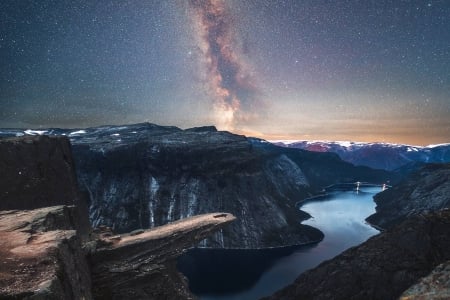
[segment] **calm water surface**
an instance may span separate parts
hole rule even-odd
[[[376,211],[372,196],[381,191],[381,187],[363,187],[359,192],[351,191],[344,191],[334,192],[328,197],[319,201],[305,203],[301,208],[313,217],[303,223],[320,229],[325,235],[324,240],[316,245],[290,248],[291,249],[253,250],[201,249],[192,249],[179,259],[179,269],[189,278],[191,290],[202,299],[257,299],[271,294],[294,281],[301,273],[316,266],[325,260],[332,258],[348,248],[359,244],[379,232],[365,223],[364,219]]]

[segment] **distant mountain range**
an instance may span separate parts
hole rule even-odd
[[[450,162],[450,143],[435,145],[431,145],[423,147],[407,145],[383,143],[340,142],[338,141],[271,141],[276,145],[290,148],[294,148],[317,152],[329,152],[336,153],[343,160],[358,166],[366,166],[377,169],[382,169],[391,171],[412,163],[443,163]]]

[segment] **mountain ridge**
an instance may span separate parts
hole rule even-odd
[[[400,144],[382,143],[349,142],[345,141],[291,141],[288,143],[283,143],[283,141],[272,141],[277,145],[290,148],[294,148],[317,152],[327,152],[336,153],[342,159],[355,165],[366,166],[377,169],[382,169],[390,171],[394,171],[406,165],[413,163],[441,163],[450,162],[450,143],[446,143],[423,146],[417,146]]]
[[[214,247],[245,248],[273,247],[308,243],[321,240],[323,234],[316,229],[301,225],[300,221],[310,216],[296,208],[296,203],[321,191],[324,187],[335,183],[365,181],[380,183],[395,179],[396,175],[385,171],[355,166],[341,160],[335,153],[317,153],[301,150],[278,147],[266,141],[216,130],[213,126],[183,130],[177,127],[163,126],[147,123],[131,125],[117,126],[105,126],[81,129],[41,129],[30,134],[64,135],[70,138],[79,184],[90,203],[90,219],[94,226],[102,224],[112,227],[116,232],[122,232],[162,225],[177,219],[208,212],[221,211],[232,213],[237,217],[237,221],[204,242],[202,246]],[[22,129],[0,129],[0,136],[12,136],[26,134]]]

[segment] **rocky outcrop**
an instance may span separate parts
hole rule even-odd
[[[77,214],[74,207],[58,206],[26,211],[0,211],[0,299],[92,299],[90,271],[76,230]]]
[[[59,205],[76,205],[78,220],[77,225],[83,227],[82,232],[87,232],[90,226],[87,212],[88,210],[86,200],[79,191],[71,150],[70,140],[66,137],[42,136],[25,136],[0,139],[0,210],[10,210],[31,209]]]
[[[376,213],[368,217],[367,221],[381,228],[389,228],[399,223],[410,216],[440,210],[446,208],[450,208],[450,163],[446,164],[430,164],[423,167],[401,183],[381,193],[377,194],[374,198],[377,205],[376,209]]]
[[[122,129],[118,128],[110,128],[109,134],[101,138],[99,132],[95,133],[96,139],[92,143],[85,135],[73,140],[75,157],[79,171],[79,179],[84,189],[89,193],[91,201],[90,213],[93,224],[106,224],[118,232],[130,231],[139,228],[149,228],[194,215],[219,211],[225,211],[236,215],[237,221],[208,240],[203,242],[202,246],[223,247],[253,247],[274,246],[286,243],[301,243],[321,239],[320,231],[299,225],[300,214],[295,209],[296,198],[307,194],[311,189],[301,169],[287,156],[275,155],[269,160],[244,137],[224,132],[218,132],[211,127],[184,131],[174,128],[168,128],[147,124]],[[121,143],[115,140],[120,137]]]
[[[411,287],[401,295],[400,300],[428,300],[432,299],[441,300],[450,299],[450,261],[445,262],[437,267],[427,276],[423,278],[416,284]]]
[[[104,231],[99,234],[93,233],[90,241],[82,243],[79,237],[76,207],[56,206],[33,210],[7,211],[0,211],[0,255],[2,259],[0,266],[0,299],[167,299],[189,299],[193,297],[190,293],[183,277],[175,268],[176,259],[184,250],[233,221],[235,216],[224,213],[218,213],[193,217],[149,230],[143,230],[120,236],[112,236]]]
[[[300,220],[309,217],[294,206],[298,201],[316,194],[325,186],[342,182],[366,181],[380,183],[393,179],[390,173],[383,171],[375,171],[365,167],[356,167],[339,159],[337,155],[330,153],[318,153],[278,147],[264,141],[218,131],[213,127],[203,127],[185,130],[174,127],[164,127],[146,123],[126,126],[107,126],[77,130],[48,129],[43,133],[53,135],[67,135],[71,140],[80,186],[90,197],[90,218],[95,227],[102,224],[112,227],[116,232],[126,232],[139,228],[149,228],[198,214],[222,211],[235,214],[237,221],[204,242],[202,246],[252,248],[297,244],[320,240],[322,236],[318,230],[301,225]],[[4,134],[19,135],[25,132],[10,130]]]
[[[87,211],[76,206],[55,206],[39,208],[32,210],[27,209],[58,203],[84,205],[83,199],[78,192],[68,138],[36,136],[0,140],[0,159],[2,174],[0,178],[1,193],[0,208],[16,207],[24,210],[0,210],[0,299],[192,299],[182,276],[175,269],[175,259],[185,248],[190,247],[234,220],[232,215],[225,213],[218,213],[187,218],[168,225],[147,230],[140,229],[121,236],[114,236],[106,226],[92,231],[88,222]]]
[[[399,225],[372,238],[359,246],[349,249],[333,259],[320,264],[317,268],[306,272],[299,276],[293,284],[273,295],[270,299],[396,299],[407,289],[421,278],[429,274],[436,266],[450,260],[450,210],[443,211],[411,217]]]
[[[182,277],[176,269],[176,258],[187,248],[207,237],[235,220],[234,216],[224,213],[214,213],[187,218],[170,224],[145,231],[119,237],[104,238],[102,242],[90,256],[93,277],[94,295],[96,299],[186,299],[192,297],[186,286]]]
[[[46,136],[27,136],[20,138],[0,139],[0,169],[2,169],[0,183],[0,209],[4,210],[19,209],[30,209],[58,205],[72,205],[77,201],[78,197],[77,180],[73,165],[70,142],[68,138],[64,137],[59,138]]]

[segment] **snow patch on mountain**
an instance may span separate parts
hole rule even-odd
[[[30,135],[43,135],[49,131],[45,130],[36,130],[28,129],[24,131],[25,134]]]
[[[331,152],[335,153],[342,159],[355,165],[366,166],[377,169],[394,170],[410,163],[441,163],[450,162],[450,143],[439,144],[426,146],[418,146],[387,143],[375,143],[342,141],[325,141],[313,140],[311,141],[298,141],[287,144],[279,141],[275,143],[276,145],[291,148],[301,149],[313,152]]]

